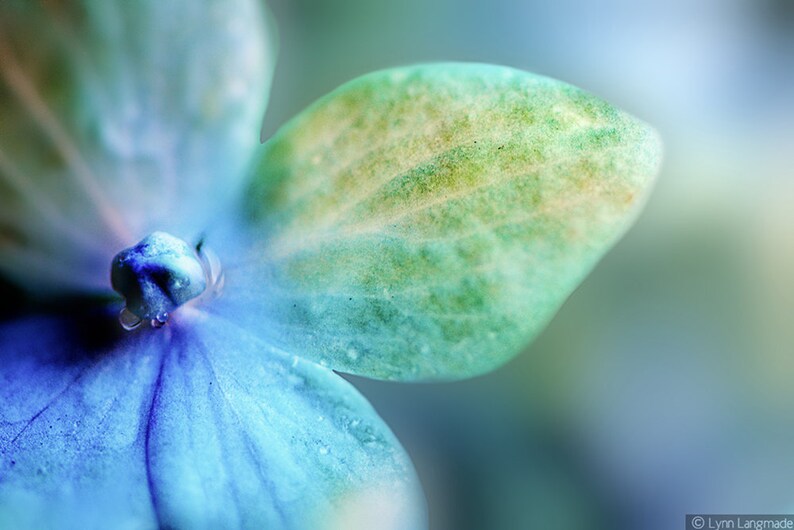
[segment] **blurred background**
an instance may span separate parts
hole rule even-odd
[[[445,385],[401,385],[352,379],[374,404],[412,455],[426,489],[433,528],[458,530],[547,529],[683,530],[685,513],[794,513],[794,2],[787,0],[542,1],[538,0],[269,0],[281,32],[281,52],[264,131],[266,136],[313,100],[351,78],[376,69],[423,61],[458,60],[499,63],[544,74],[579,85],[658,127],[666,143],[666,160],[655,191],[640,221],[571,298],[545,333],[518,358],[492,375]]]

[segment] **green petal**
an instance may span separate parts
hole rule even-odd
[[[251,241],[248,254],[228,270],[228,291],[221,303],[242,323],[267,335],[274,343],[339,370],[386,379],[458,378],[483,373],[507,361],[537,335],[607,249],[622,235],[636,215],[660,163],[660,140],[649,126],[568,84],[508,68],[467,63],[419,66],[379,72],[354,80],[317,102],[280,131],[260,152],[247,204]]]
[[[273,64],[273,47],[266,30],[266,17],[259,0],[160,1],[72,0],[53,2],[6,0],[0,2],[0,257],[0,269],[39,292],[57,289],[108,289],[107,272],[112,255],[155,230],[165,230],[186,239],[196,237],[239,190],[251,152],[256,147]]]

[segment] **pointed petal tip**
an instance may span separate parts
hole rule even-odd
[[[660,136],[643,122],[576,87],[545,77],[500,66],[455,63],[417,66],[376,72],[349,82],[318,101],[280,130],[261,150],[247,204],[252,213],[246,228],[254,243],[245,251],[245,277],[230,278],[225,302],[244,325],[291,351],[308,352],[311,358],[341,371],[377,378],[410,380],[459,378],[477,375],[500,366],[524,348],[543,328],[596,263],[629,228],[648,197],[661,160]]]

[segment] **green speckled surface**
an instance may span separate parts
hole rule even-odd
[[[253,241],[245,257],[228,269],[229,288],[220,305],[239,308],[236,318],[288,350],[343,371],[380,378],[412,380],[458,378],[487,372],[511,358],[542,329],[569,295],[633,220],[657,171],[662,145],[649,126],[570,85],[510,68],[472,64],[440,64],[375,72],[344,85],[290,122],[261,148],[246,208]]]

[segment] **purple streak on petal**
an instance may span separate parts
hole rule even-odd
[[[160,362],[156,380],[155,380],[150,403],[146,418],[144,453],[148,489],[151,500],[153,510],[159,526],[163,528],[163,520],[160,511],[159,504],[155,489],[152,466],[150,456],[150,442],[152,429],[152,425],[156,422],[156,416],[165,360],[167,353],[163,353]]]
[[[9,443],[9,445],[13,445],[19,438],[35,421],[43,413],[49,409],[52,404],[69,391],[72,386],[79,381],[85,370],[81,370],[75,378],[62,390],[58,393],[28,420],[19,432],[13,437]],[[1,422],[7,424],[12,424],[9,422]]]

